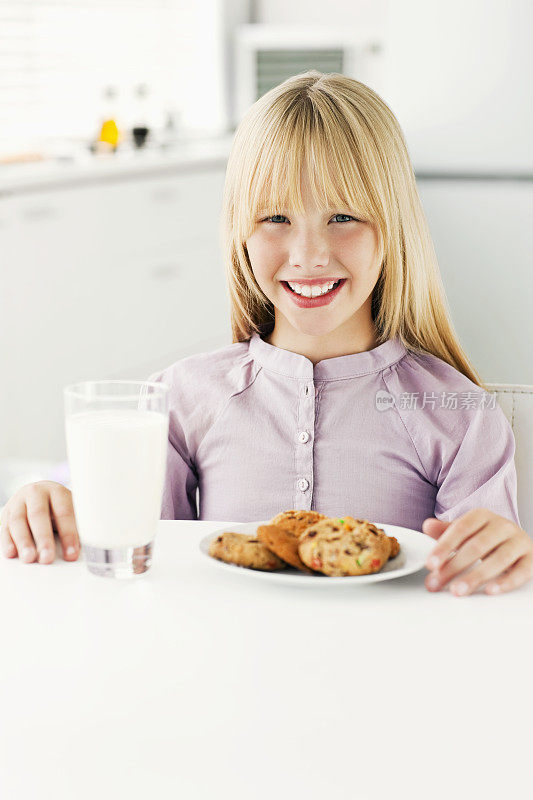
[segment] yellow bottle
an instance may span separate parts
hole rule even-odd
[[[102,125],[98,141],[107,143],[115,147],[117,146],[120,140],[120,134],[115,120],[109,119],[111,120],[105,120]]]
[[[122,140],[122,135],[116,121],[116,103],[118,95],[118,90],[112,86],[108,86],[104,91],[105,102],[106,108],[104,112],[100,131],[97,142],[116,150],[117,146]]]

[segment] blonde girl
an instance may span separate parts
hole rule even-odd
[[[518,521],[513,432],[462,349],[453,328],[436,258],[402,131],[388,105],[368,86],[340,74],[323,74],[313,70],[290,78],[261,97],[239,123],[228,162],[222,214],[222,238],[228,286],[233,344],[184,358],[149,378],[171,385],[167,475],[161,515],[163,519],[263,520],[289,508],[313,509],[330,516],[348,515],[421,530],[439,540],[427,562],[426,588],[437,591],[449,584],[455,594],[504,592],[524,584],[533,575],[533,543]],[[62,547],[79,545],[68,489],[51,481],[25,487],[10,499],[1,521],[4,554],[22,552],[24,547],[52,550],[44,563],[54,559],[51,521],[36,513],[37,508],[57,509]]]

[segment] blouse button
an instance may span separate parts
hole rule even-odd
[[[303,478],[298,481],[298,486],[299,488],[302,492],[307,490],[309,486],[309,482],[307,479]]]
[[[303,443],[306,443],[309,439],[309,433],[306,431],[301,431],[298,436],[299,441]]]

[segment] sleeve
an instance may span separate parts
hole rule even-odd
[[[461,439],[446,457],[437,480],[438,489],[435,501],[435,517],[449,522],[474,508],[483,507],[520,525],[517,503],[517,479],[514,459],[515,443],[513,431],[501,407],[497,405],[493,407],[479,408],[472,417],[465,432],[461,433]]]
[[[196,496],[198,485],[198,477],[196,469],[188,453],[184,431],[177,414],[171,408],[169,412],[169,428],[166,473],[162,499],[160,520],[198,520]],[[148,378],[149,381],[162,381],[164,377],[162,373],[157,373]]]
[[[169,428],[169,436],[167,454],[167,465],[165,482],[162,501],[161,515],[160,519],[175,520],[197,520],[196,492],[198,485],[198,479],[193,466],[181,449]]]

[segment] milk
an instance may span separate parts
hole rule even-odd
[[[71,486],[76,521],[81,543],[105,549],[144,546],[154,538],[160,515],[165,476],[168,433],[168,415],[150,410],[118,409],[75,413],[66,417],[66,443],[71,475]]]

